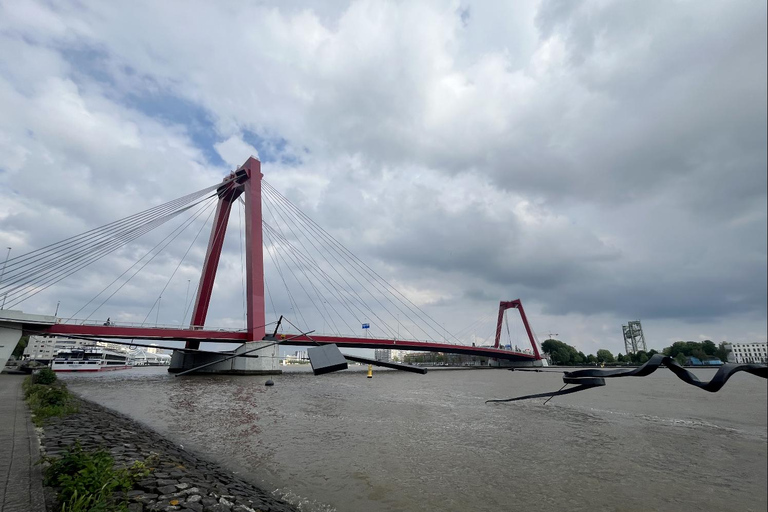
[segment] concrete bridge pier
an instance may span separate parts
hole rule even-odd
[[[217,361],[222,361],[193,372],[197,374],[257,375],[276,375],[282,373],[279,363],[279,345],[273,344],[273,340],[267,339],[262,341],[245,343],[232,352],[216,352],[175,350],[172,355],[171,363],[168,372],[173,373],[179,373],[203,365]],[[223,360],[232,355],[251,351],[260,347],[267,347],[244,355]]]
[[[0,322],[0,371],[4,368],[18,342],[21,337],[22,333],[21,329],[16,325],[8,323]]]

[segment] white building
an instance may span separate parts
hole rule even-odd
[[[765,341],[761,343],[731,343],[731,352],[729,355],[729,362],[731,361],[737,363],[764,363],[768,362],[768,345]]]
[[[88,340],[59,337],[30,336],[29,342],[23,353],[22,359],[29,360],[48,361],[54,358],[60,351],[67,351],[85,346],[91,346],[96,345],[120,352],[127,352],[124,345],[111,343],[95,340]]]
[[[391,360],[391,350],[389,349],[375,349],[375,360],[377,361],[386,362],[390,362]]]
[[[47,361],[53,359],[59,351],[68,350],[88,345],[94,345],[93,341],[56,337],[30,336],[27,346],[23,353],[23,359],[28,360],[36,360]]]

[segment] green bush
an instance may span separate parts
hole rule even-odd
[[[55,372],[49,368],[42,368],[33,374],[32,377],[33,383],[37,384],[50,385],[57,381],[57,376]]]
[[[75,443],[59,457],[44,459],[51,463],[45,471],[45,484],[58,489],[57,499],[63,511],[87,511],[96,512],[118,510],[125,510],[126,506],[125,501],[117,499],[115,492],[132,489],[135,482],[146,477],[150,472],[145,462],[137,462],[128,468],[115,470],[113,458],[105,450],[84,451],[79,443]]]
[[[62,387],[41,386],[42,389],[38,389],[31,398],[35,401],[38,406],[42,407],[57,406],[61,406],[65,405],[70,401],[71,397],[66,388]]]
[[[62,416],[74,412],[78,410],[72,399],[71,395],[64,384],[60,383],[49,385],[34,383],[34,379],[31,376],[25,380],[23,386],[24,394],[29,404],[33,414],[33,420],[36,425],[41,426],[46,418],[57,416]]]

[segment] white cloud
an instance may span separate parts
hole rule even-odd
[[[662,326],[658,339],[712,332],[731,337],[765,336],[766,130],[765,3],[703,3],[694,11],[674,3],[639,7],[612,1],[589,5],[552,2],[475,5],[463,22],[455,3],[351,1],[318,6],[296,2],[269,5],[147,3],[124,8],[108,3],[47,4],[39,2],[6,2],[0,9],[0,246],[13,245],[18,253],[217,182],[230,169],[261,152],[266,179],[351,248],[458,327],[496,307],[493,301],[521,297],[543,324],[557,324],[562,338],[589,346],[595,339],[618,352],[621,332],[601,329],[638,316]],[[222,303],[211,311],[215,318],[231,323],[240,299],[219,289]],[[92,276],[76,291],[57,290],[81,299],[98,288],[101,278]],[[121,305],[127,311],[152,296],[139,285]],[[177,249],[154,275],[155,282],[170,273],[184,250]],[[237,273],[239,249],[234,238],[228,242],[231,271]],[[194,275],[191,266],[174,289],[180,296]]]
[[[258,151],[251,145],[243,141],[242,136],[234,135],[222,142],[215,143],[214,147],[223,160],[229,165],[233,167],[237,167],[242,164],[251,156],[258,158]]]

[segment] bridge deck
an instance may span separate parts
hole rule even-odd
[[[247,342],[248,333],[241,331],[205,330],[112,326],[63,324],[55,324],[45,328],[41,327],[37,329],[47,334],[91,338],[120,339],[141,339],[152,340],[218,342],[240,343]],[[399,340],[321,335],[312,335],[311,339],[307,336],[299,336],[294,339],[283,341],[282,344],[293,346],[305,346],[317,343],[335,343],[341,348],[397,349],[402,350],[438,352],[488,357],[516,361],[531,361],[537,359],[533,354],[516,352],[501,349],[409,340]],[[290,334],[280,334],[285,339],[294,336]]]

